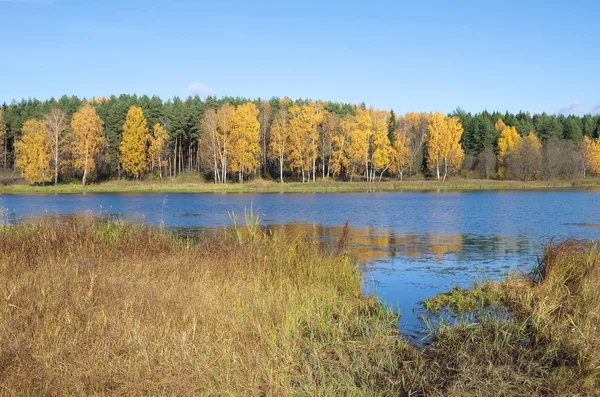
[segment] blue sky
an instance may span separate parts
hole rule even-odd
[[[468,111],[498,110],[580,114],[600,111],[600,1],[412,1],[247,1],[220,0],[206,1],[138,1],[0,0],[0,103],[28,97],[46,98],[74,94],[87,98],[121,93],[159,95],[164,99],[191,94],[261,98],[289,96],[358,103],[362,101],[377,108],[411,111],[451,111],[459,106]]]

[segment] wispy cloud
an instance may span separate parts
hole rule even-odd
[[[205,97],[212,94],[213,92],[210,88],[205,85],[205,84],[197,82],[194,82],[189,85],[186,90],[187,94],[192,96],[197,95],[201,97]]]
[[[592,110],[592,114],[595,115],[600,115],[600,104],[596,104],[598,105],[593,106]]]
[[[564,114],[562,115],[570,114],[574,113],[575,109],[576,109],[584,105],[584,103],[578,100],[576,100],[564,106],[559,110],[559,114]]]

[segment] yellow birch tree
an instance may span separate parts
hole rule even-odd
[[[339,131],[339,124],[340,120],[338,115],[335,113],[326,113],[323,119],[320,147],[320,151],[322,167],[322,174],[323,178],[330,176],[330,170],[332,159],[333,143],[333,139]]]
[[[289,125],[290,131],[288,149],[288,161],[291,172],[300,172],[302,176],[302,182],[306,182],[306,176],[309,172],[307,165],[307,160],[308,156],[306,143],[310,138],[310,133],[311,117],[306,107],[295,104],[289,108]]]
[[[465,156],[464,152],[460,143],[464,130],[459,118],[457,117],[446,117],[446,119],[449,137],[449,143],[448,151],[444,159],[444,164],[445,168],[444,175],[444,180],[448,177],[449,168],[455,169],[459,169],[461,166]]]
[[[149,160],[153,168],[155,163],[159,170],[159,178],[162,179],[162,156],[166,143],[168,139],[168,134],[164,128],[158,123],[156,123],[153,128],[153,134],[150,138],[150,145],[148,149],[148,154]]]
[[[231,118],[229,161],[230,161],[230,171],[238,174],[239,181],[243,182],[245,174],[250,174],[256,172],[260,165],[260,124],[258,120],[259,111],[256,107],[254,103],[246,103],[237,107]]]
[[[424,113],[412,113],[412,112],[398,118],[396,135],[404,135],[406,139],[405,141],[409,152],[409,162],[407,166],[408,175],[412,174],[412,169],[416,170],[420,169],[422,163],[424,151],[424,147],[427,139],[428,125],[430,114]]]
[[[323,122],[324,117],[327,113],[323,108],[322,103],[311,102],[304,106],[306,112],[308,112],[310,116],[309,120],[310,120],[309,126],[308,139],[306,143],[307,151],[308,167],[312,166],[312,175],[313,183],[316,182],[316,161],[319,154],[318,150],[319,134],[318,126]],[[310,178],[310,171],[309,173],[309,180]]]
[[[393,156],[394,162],[391,168],[391,173],[397,173],[400,180],[403,181],[403,175],[405,170],[410,166],[412,157],[411,158],[410,142],[410,138],[405,131],[397,131],[395,140],[393,146]]]
[[[388,136],[387,113],[386,111],[377,111],[371,110],[372,126],[372,146],[371,151],[372,155],[371,162],[371,176],[370,180],[374,181],[378,170],[380,171],[379,180],[380,182],[383,175],[392,164],[394,159],[393,158],[394,153]]]
[[[199,142],[201,151],[203,153],[202,158],[207,168],[211,170],[213,175],[214,183],[220,183],[222,166],[221,162],[221,148],[219,144],[217,126],[217,113],[214,108],[205,109],[201,122],[201,126],[202,134]]]
[[[590,174],[596,174],[600,173],[600,143],[597,139],[595,140],[591,140],[586,136],[584,136],[580,144],[580,149],[584,162],[583,175],[584,179],[589,171]]]
[[[269,158],[278,162],[279,166],[280,182],[284,183],[283,177],[285,162],[285,158],[287,153],[287,149],[290,138],[289,114],[288,109],[289,99],[284,99],[280,101],[279,110],[271,126],[270,142],[269,147]]]
[[[450,168],[459,168],[465,155],[459,143],[463,133],[463,128],[457,117],[447,117],[438,112],[432,115],[429,120],[428,129],[427,151],[429,162],[429,167],[436,170],[437,181],[442,177],[445,182]],[[439,172],[443,167],[443,175]]]
[[[372,119],[370,113],[364,109],[357,109],[354,117],[351,123],[348,127],[348,134],[349,142],[347,146],[346,155],[350,168],[351,181],[353,179],[354,171],[364,172],[365,176],[368,176],[370,141],[371,137]]]
[[[508,127],[504,126],[506,127],[501,131],[499,140],[498,141],[498,161],[500,165],[498,172],[499,177],[504,178],[506,177],[506,160],[508,156],[512,153],[516,153],[520,142],[521,138],[517,131],[515,127]],[[496,124],[497,125],[503,121],[500,119]]]
[[[48,133],[52,142],[50,149],[53,160],[54,176],[54,185],[57,186],[59,166],[60,162],[59,158],[61,150],[62,141],[64,137],[64,132],[68,127],[66,114],[59,108],[54,108],[49,113],[44,116],[44,121],[47,127]]]
[[[22,131],[22,137],[15,142],[16,162],[17,167],[21,170],[23,177],[30,183],[39,183],[44,184],[52,179],[52,174],[51,165],[52,155],[50,149],[50,143],[46,124],[40,120],[30,119],[23,124]]]
[[[347,114],[339,122],[339,129],[332,139],[332,150],[330,167],[331,175],[334,177],[342,174],[342,171],[348,167],[348,161],[347,154],[349,139],[349,132],[353,127],[355,123],[353,115]]]
[[[91,105],[85,104],[79,111],[74,114],[71,122],[72,138],[71,154],[74,168],[82,172],[82,186],[86,186],[88,177],[94,176],[96,168],[96,163],[95,158],[103,151],[106,146],[106,140],[103,135],[103,122]]]
[[[229,104],[225,104],[218,109],[216,115],[217,134],[216,135],[217,145],[219,149],[218,151],[218,155],[220,159],[221,169],[220,176],[221,174],[221,183],[227,183],[227,175],[229,162],[228,158],[231,123],[232,118],[235,112],[235,107]]]
[[[141,107],[135,106],[131,106],[127,114],[125,122],[123,125],[123,136],[120,146],[122,169],[139,180],[146,170],[148,165],[147,155],[149,138],[147,122],[142,111]]]

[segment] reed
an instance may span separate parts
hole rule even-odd
[[[431,363],[445,363],[440,367],[442,387],[450,395],[597,395],[600,385],[600,253],[598,243],[586,241],[566,241],[559,244],[550,243],[544,249],[544,255],[530,275],[523,277],[512,277],[501,283],[486,283],[467,290],[457,289],[429,300],[424,305],[436,316],[444,309],[456,313],[471,313],[468,319],[449,326],[443,322],[434,323],[433,336],[426,355]]]

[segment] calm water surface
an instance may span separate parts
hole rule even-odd
[[[341,226],[349,219],[351,229],[349,249],[351,254],[360,261],[365,278],[365,293],[374,293],[401,313],[401,328],[408,333],[419,327],[414,310],[422,300],[439,292],[444,292],[457,285],[465,287],[484,278],[498,279],[514,268],[528,269],[535,262],[543,244],[552,239],[559,241],[568,238],[599,240],[600,229],[600,191],[502,191],[497,192],[303,194],[101,194],[77,195],[0,195],[3,221],[33,220],[43,217],[62,217],[80,213],[111,214],[132,221],[139,221],[196,231],[231,225],[228,210],[243,215],[245,207],[253,206],[254,212],[262,214],[263,224],[291,233],[301,231],[321,240],[324,244],[335,243],[341,234]]]

